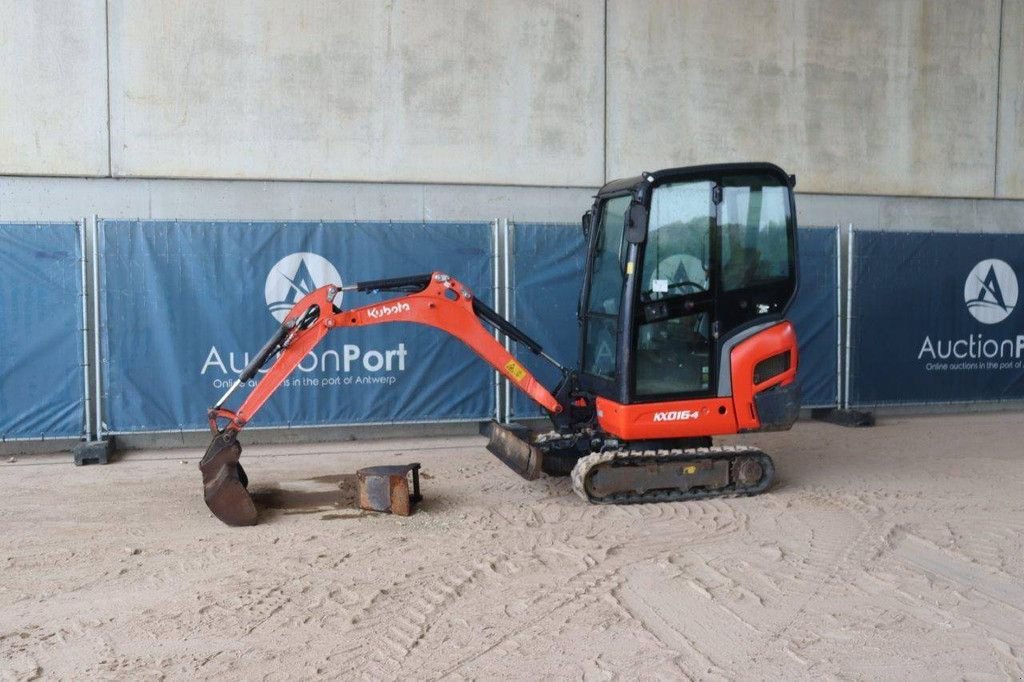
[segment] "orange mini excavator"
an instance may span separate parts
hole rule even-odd
[[[238,435],[308,352],[332,330],[394,322],[412,322],[435,327],[459,339],[547,411],[554,430],[536,435],[521,426],[487,422],[480,431],[489,438],[488,449],[524,478],[533,479],[541,474],[570,475],[574,490],[593,503],[635,503],[758,494],[771,486],[775,467],[767,454],[748,446],[711,446],[712,435],[789,429],[799,412],[797,339],[784,316],[797,288],[794,178],[772,163],[741,163],[669,169],[611,182],[602,187],[582,221],[589,249],[577,316],[581,332],[580,354],[575,370],[561,365],[528,336],[481,301],[456,278],[442,272],[318,288],[296,304],[277,331],[208,414],[214,437],[200,464],[208,507],[230,526],[256,524],[257,511],[247,489]],[[558,367],[563,377],[552,391],[542,385],[497,341],[489,326]],[[344,311],[333,304],[338,292],[396,292],[395,299]],[[236,411],[224,407],[229,398],[273,358],[273,363]]]

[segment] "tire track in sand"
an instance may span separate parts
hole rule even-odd
[[[822,592],[838,580],[844,568],[871,554],[864,549],[877,529],[882,510],[859,498],[853,499],[825,494],[812,494],[785,501],[766,499],[766,503],[777,508],[774,513],[758,517],[746,531],[750,535],[749,550],[736,549],[722,556],[699,548],[670,556],[667,564],[647,563],[636,565],[624,574],[625,582],[613,596],[662,643],[686,655],[690,675],[728,678],[760,660],[765,649],[780,641],[789,658],[777,659],[776,675],[806,674],[809,663],[793,651],[795,644],[787,634],[805,617]]]
[[[567,575],[552,575],[541,600],[533,604],[534,608],[525,609],[504,619],[485,641],[440,674],[438,679],[449,677],[470,666],[498,648],[520,638],[529,641],[531,637],[561,631],[576,613],[605,596],[621,607],[613,593],[626,581],[623,572],[635,565],[671,555],[683,547],[693,547],[746,531],[749,521],[747,515],[739,511],[731,500],[693,501],[684,505],[671,503],[614,507],[587,507],[595,518],[593,531],[600,541],[581,550],[580,570]],[[545,548],[533,543],[521,548],[513,560],[535,564],[541,570],[547,567],[541,555]],[[623,526],[622,520],[645,522],[658,519],[658,528],[639,534],[633,523]],[[611,524],[607,515],[619,517],[620,524]]]
[[[563,499],[555,496],[532,508],[513,506],[481,510],[481,516],[467,524],[462,536],[446,540],[469,548],[479,543],[480,523],[492,529],[497,526],[508,545],[493,547],[472,566],[443,565],[399,577],[367,610],[351,635],[366,641],[345,662],[354,677],[371,679],[452,674],[504,645],[515,647],[517,637],[526,631],[556,632],[584,602],[608,595],[622,583],[621,569],[655,556],[668,555],[682,547],[704,543],[745,531],[750,519],[729,502],[716,500],[686,504],[661,504],[617,508],[603,507],[565,508]],[[439,647],[461,652],[455,662],[443,667],[437,663]],[[476,616],[473,629],[460,617],[448,617],[469,610]],[[567,524],[566,516],[584,523]],[[432,637],[431,647],[421,646]]]

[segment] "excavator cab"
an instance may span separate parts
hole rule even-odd
[[[578,387],[596,396],[602,428],[625,441],[692,436],[699,437],[792,424],[799,404],[793,381],[760,398],[763,406],[731,405],[736,389],[754,399],[753,387],[796,369],[795,337],[781,329],[757,339],[754,366],[735,368],[750,376],[733,376],[735,347],[780,323],[797,289],[794,178],[770,163],[744,163],[663,170],[613,182],[602,187],[583,223],[588,236],[588,260],[579,306],[582,335]]]

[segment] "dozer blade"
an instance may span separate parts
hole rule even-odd
[[[535,480],[541,474],[543,454],[540,450],[523,439],[514,431],[527,432],[521,427],[517,428],[513,425],[506,427],[492,421],[481,424],[480,433],[489,439],[486,448],[510,468],[526,480]]]
[[[213,439],[199,465],[203,478],[205,502],[212,513],[225,524],[232,526],[256,525],[257,521],[257,511],[255,505],[246,488],[248,481],[245,473],[238,461],[241,453],[241,447],[236,438],[236,433],[230,430],[225,430],[217,434]]]

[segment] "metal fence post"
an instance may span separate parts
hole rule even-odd
[[[835,295],[836,315],[836,352],[835,403],[837,408],[841,407],[843,392],[843,319],[842,315],[843,305],[842,251],[841,225],[837,223],[834,229],[836,257],[836,277],[835,281],[836,291]]]
[[[495,310],[500,310],[500,294],[501,282],[500,278],[501,266],[501,258],[499,252],[499,218],[491,221],[492,279],[492,304]],[[496,422],[501,420],[501,383],[502,375],[496,369],[493,373],[494,377],[494,416]],[[494,339],[500,342],[500,334],[496,327],[493,331]]]
[[[90,260],[87,256],[86,237],[88,218],[84,216],[79,224],[80,270],[82,325],[82,347],[84,418],[84,436],[86,441],[91,442],[96,439],[92,423],[92,410],[90,382],[89,337],[90,330],[88,308],[88,278],[87,269]]]
[[[91,253],[92,259],[93,328],[94,350],[94,395],[95,431],[97,440],[103,440],[104,425],[102,419],[102,381],[100,319],[100,308],[101,294],[99,284],[99,237],[98,216],[94,215],[92,221],[92,249]]]
[[[846,359],[845,364],[842,409],[850,409],[850,390],[852,351],[851,345],[852,333],[853,272],[854,252],[854,229],[853,224],[849,222],[848,227],[847,258],[847,274],[846,309],[845,322],[846,326],[845,333],[845,353]]]
[[[511,278],[510,274],[512,255],[510,249],[511,238],[510,240],[511,224],[508,218],[503,218],[503,227],[504,261],[503,265],[505,298],[504,303],[504,317],[511,321],[512,299]],[[506,379],[504,383],[504,416],[503,421],[508,424],[511,420],[511,409],[512,395],[510,382]],[[506,350],[511,354],[511,340],[506,335],[504,343]]]

